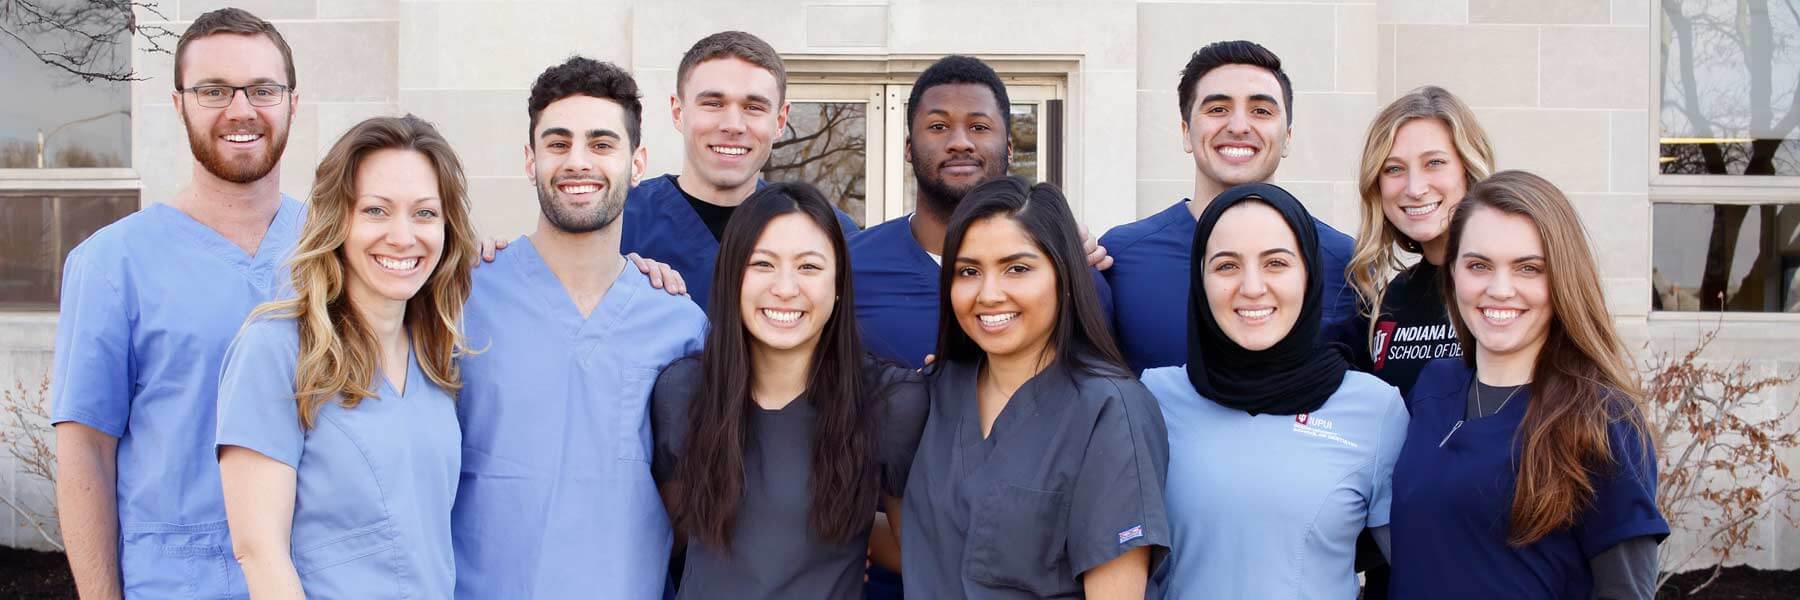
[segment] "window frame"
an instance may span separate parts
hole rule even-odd
[[[143,192],[142,179],[134,168],[56,168],[34,169],[0,168],[0,193],[113,192],[130,192],[137,200],[132,212],[143,209]],[[60,311],[59,302],[43,306],[30,306],[18,304],[0,304],[0,316],[56,315]],[[52,266],[60,287],[62,263],[58,262]],[[4,196],[0,196],[0,201],[5,201]]]
[[[906,215],[903,193],[906,164],[899,152],[889,152],[889,146],[905,144],[905,115],[900,112],[918,75],[943,56],[934,54],[796,54],[782,56],[788,72],[788,101],[834,102],[868,100],[866,143],[870,149],[881,148],[881,156],[870,155],[864,220],[869,226]],[[1039,123],[1058,117],[1049,110],[1052,101],[1061,101],[1061,150],[1054,151],[1048,136],[1039,134],[1039,179],[1060,172],[1065,188],[1078,187],[1081,173],[1071,151],[1081,147],[1079,128],[1069,116],[1079,114],[1071,90],[1077,89],[1082,62],[1078,55],[1032,54],[974,54],[992,67],[1009,88],[1020,87],[1029,91],[1018,100],[1040,105]],[[1071,199],[1076,214],[1081,214],[1080,198]],[[832,87],[846,91],[825,92]]]
[[[1652,256],[1655,246],[1655,204],[1716,205],[1800,205],[1800,175],[1757,176],[1704,174],[1665,174],[1660,172],[1664,76],[1662,49],[1665,17],[1658,2],[1644,8],[1650,13],[1647,36],[1648,61],[1645,67],[1650,75],[1649,103],[1647,109],[1648,137],[1647,154],[1641,157],[1649,167],[1646,204],[1651,213],[1645,251]],[[1646,307],[1647,318],[1652,321],[1685,322],[1800,322],[1800,313],[1759,311],[1755,312],[1662,310]],[[1655,293],[1652,274],[1656,264],[1652,257],[1650,271],[1643,274],[1652,294]]]

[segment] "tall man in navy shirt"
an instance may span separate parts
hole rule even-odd
[[[624,214],[621,250],[663,261],[682,275],[692,299],[703,309],[707,306],[718,242],[732,213],[760,184],[759,174],[771,156],[773,142],[785,129],[790,107],[785,98],[786,71],[780,55],[765,41],[745,32],[728,31],[701,38],[684,56],[677,70],[677,92],[669,98],[674,125],[683,137],[683,165],[681,173],[647,179],[631,191]],[[840,210],[839,221],[846,231],[857,231],[855,222]]]
[[[941,59],[919,75],[908,100],[906,155],[916,179],[916,212],[869,228],[849,240],[859,325],[869,352],[918,368],[935,348],[941,250],[950,216],[965,193],[987,178],[1006,174],[1010,156],[1010,103],[1003,82],[988,65],[973,57],[953,55]],[[1086,241],[1090,265],[1106,267],[1105,250]],[[1111,303],[1110,292],[1103,277],[1096,276],[1103,302]]]
[[[1215,196],[1234,185],[1271,180],[1292,139],[1292,85],[1277,55],[1250,41],[1224,41],[1207,45],[1193,55],[1181,74],[1178,90],[1184,150],[1195,157],[1194,194],[1147,218],[1111,229],[1100,240],[1116,261],[1106,275],[1117,295],[1113,307],[1115,334],[1133,370],[1185,364],[1187,352],[1186,325],[1191,245],[1198,217]],[[1347,286],[1344,271],[1353,249],[1353,239],[1315,218],[1322,249],[1325,291],[1324,322],[1329,323],[1350,316],[1355,309],[1355,292]]]

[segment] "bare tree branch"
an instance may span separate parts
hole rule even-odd
[[[40,62],[86,82],[99,81],[127,82],[146,80],[133,71],[129,52],[132,37],[144,39],[147,53],[171,53],[166,46],[179,38],[173,31],[161,26],[138,26],[134,9],[141,9],[166,20],[157,3],[125,0],[98,0],[47,3],[40,0],[0,0],[0,32],[17,43]]]

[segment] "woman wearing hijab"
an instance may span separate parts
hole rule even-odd
[[[938,365],[930,380],[931,408],[903,497],[902,564],[907,596],[934,600],[1068,598],[1139,600],[1169,541],[1161,488],[1168,457],[1165,428],[1152,396],[1130,375],[1113,341],[1066,202],[1054,186],[1006,176],[978,185],[963,198],[949,222],[941,278]]]
[[[1356,538],[1366,528],[1375,528],[1378,542],[1386,539],[1392,469],[1404,438],[1408,416],[1398,391],[1371,375],[1349,370],[1342,347],[1320,343],[1322,276],[1318,236],[1310,215],[1292,195],[1275,185],[1257,183],[1233,187],[1214,199],[1199,219],[1193,243],[1187,365],[1147,370],[1142,381],[1157,397],[1168,426],[1170,457],[1165,501],[1174,538],[1163,593],[1165,598],[1357,598],[1358,586],[1353,567]]]
[[[1506,170],[1474,186],[1454,214],[1447,233],[1447,278],[1442,291],[1453,303],[1453,318],[1463,357],[1434,361],[1423,370],[1409,400],[1413,416],[1394,479],[1391,598],[1399,599],[1471,598],[1648,600],[1654,596],[1658,544],[1670,531],[1656,504],[1656,461],[1639,390],[1606,305],[1590,247],[1575,209],[1558,189],[1538,176]]]

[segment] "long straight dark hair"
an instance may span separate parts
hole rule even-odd
[[[950,299],[957,267],[956,262],[968,228],[976,222],[993,217],[1007,218],[1017,224],[1048,259],[1056,273],[1057,312],[1049,342],[1056,355],[1053,360],[1067,369],[1096,375],[1130,377],[1130,372],[1116,344],[1081,246],[1075,218],[1059,188],[1049,183],[1032,184],[1019,176],[1006,176],[988,180],[969,191],[959,203],[948,224],[940,273],[940,297],[937,356],[939,361],[977,361],[986,354],[959,325]]]
[[[868,526],[878,500],[878,474],[872,452],[873,408],[862,372],[863,352],[855,321],[850,268],[844,235],[831,205],[814,186],[803,183],[772,183],[748,197],[726,225],[713,275],[713,294],[707,311],[711,326],[701,357],[703,379],[690,410],[686,450],[676,466],[673,520],[679,529],[715,546],[728,547],[745,485],[744,448],[751,438],[749,411],[751,382],[755,375],[750,352],[751,341],[740,309],[745,268],[767,225],[778,216],[797,213],[806,216],[830,238],[837,272],[835,287],[837,299],[814,350],[806,390],[798,401],[810,402],[816,412],[810,463],[810,528],[823,540],[845,543]]]

